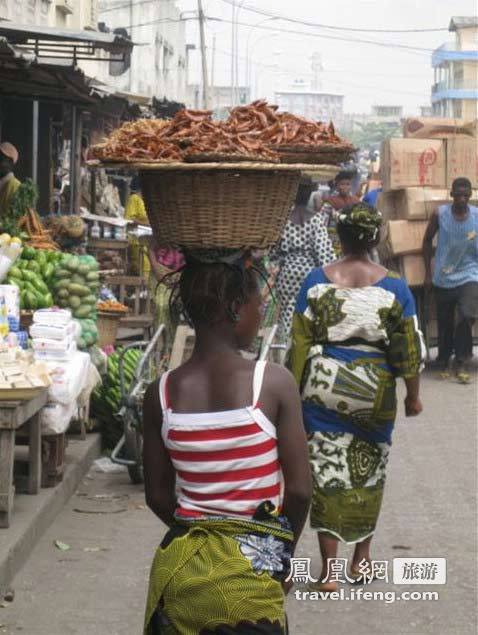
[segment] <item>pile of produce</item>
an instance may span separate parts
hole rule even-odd
[[[65,216],[52,216],[45,220],[45,224],[50,232],[53,239],[60,243],[64,243],[68,241],[77,241],[85,235],[86,229],[86,224],[80,216],[74,215],[67,215]]]
[[[27,179],[22,182],[12,198],[9,208],[3,212],[0,224],[2,231],[15,236],[20,236],[22,229],[20,224],[22,217],[26,214],[29,209],[33,209],[36,205],[39,196],[38,189],[34,182],[30,179]]]
[[[20,257],[10,269],[7,278],[7,283],[15,285],[20,289],[20,309],[25,310],[34,310],[53,306],[54,300],[51,291],[56,268],[62,257],[60,252],[49,251],[25,246]]]
[[[54,299],[56,304],[62,308],[69,308],[73,316],[81,324],[81,335],[77,341],[78,347],[84,349],[96,343],[98,336],[96,325],[97,311],[96,307],[100,285],[97,261],[91,255],[78,256],[70,254],[63,254],[55,271],[53,282]]]
[[[112,449],[121,437],[123,432],[122,424],[117,415],[121,407],[121,391],[119,365],[119,357],[121,349],[117,349],[117,351],[108,357],[107,372],[102,384],[92,393],[91,414],[101,426],[104,447]],[[141,357],[141,352],[137,349],[129,349],[124,356],[124,365],[125,389],[129,388],[134,377],[136,369]]]
[[[50,230],[45,229],[39,216],[32,206],[28,208],[18,222],[18,226],[22,233],[22,237],[29,246],[40,249],[53,250],[59,250],[58,244],[52,239]]]
[[[280,113],[277,106],[269,105],[266,101],[260,100],[251,104],[233,109],[226,121],[213,120],[211,111],[180,110],[171,121],[155,120],[142,120],[126,124],[112,134],[106,142],[92,148],[92,157],[104,161],[149,161],[160,162],[183,161],[190,162],[213,161],[239,161],[244,160],[278,162],[284,151],[297,151],[314,153],[320,162],[346,160],[355,149],[336,134],[333,124],[326,125],[287,113]]]

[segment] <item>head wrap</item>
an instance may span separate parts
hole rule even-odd
[[[17,163],[19,156],[18,150],[11,143],[7,142],[2,142],[0,145],[0,152],[6,156],[11,159],[14,165]]]
[[[359,203],[349,208],[342,210],[338,217],[338,224],[353,230],[354,235],[357,240],[371,242],[375,241],[378,236],[380,228],[382,224],[382,216],[380,212],[374,208],[364,203]]]

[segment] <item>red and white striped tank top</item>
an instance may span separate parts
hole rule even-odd
[[[276,428],[259,408],[259,400],[266,362],[256,362],[253,380],[253,406],[218,412],[185,414],[173,412],[169,404],[167,386],[169,371],[163,375],[160,382],[160,395],[163,412],[162,436],[177,474],[178,502],[177,514],[193,518],[202,516],[221,515],[243,517],[252,517],[258,505],[268,499],[279,509],[282,504],[282,478],[278,456]]]

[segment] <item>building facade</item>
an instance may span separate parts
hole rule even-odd
[[[181,17],[176,0],[158,0],[154,2],[140,2],[133,0],[118,2],[114,0],[99,0],[99,28],[128,35],[135,44],[130,60],[119,59],[96,69],[100,80],[122,92],[183,102],[186,98],[187,68],[185,22]]]
[[[17,24],[45,26],[76,29],[89,29],[96,30],[98,18],[98,0],[0,0],[0,19],[10,21]]]
[[[450,23],[449,31],[455,34],[455,42],[446,43],[434,51],[432,58],[432,65],[434,69],[434,84],[432,88],[432,98],[433,112],[434,116],[474,119],[478,116],[478,17],[453,17]]]
[[[309,119],[326,122],[332,120],[337,127],[341,127],[343,120],[343,105],[344,97],[343,95],[326,92],[302,89],[283,90],[275,92],[275,101],[280,110],[287,111],[297,115],[305,117]]]

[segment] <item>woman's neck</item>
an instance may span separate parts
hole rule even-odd
[[[196,336],[193,354],[199,357],[222,355],[233,355],[238,354],[237,340],[235,335],[229,324],[219,324],[214,327],[208,326],[200,326],[196,328]]]
[[[357,253],[349,252],[345,251],[347,250],[343,250],[343,255],[342,260],[347,261],[352,261],[371,262],[370,257],[368,252]]]

